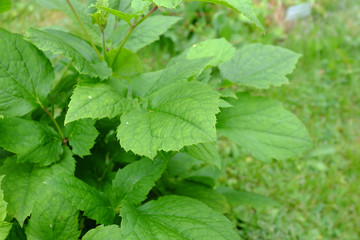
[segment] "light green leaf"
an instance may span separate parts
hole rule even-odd
[[[230,108],[234,106],[230,104],[230,103],[223,99],[220,99],[219,103],[219,107],[222,108]]]
[[[268,161],[273,158],[281,160],[299,156],[305,151],[309,149],[312,145],[312,141],[305,127],[302,123],[295,115],[284,109],[280,102],[260,97],[253,97],[245,93],[238,93],[238,99],[227,99],[235,107],[229,108],[221,109],[221,113],[217,116],[218,121],[217,128],[218,132],[240,145],[245,152],[250,154],[260,160]]]
[[[105,240],[103,239],[110,240],[117,240],[122,239],[122,236],[121,231],[118,225],[114,225],[106,226],[101,225],[91,230],[86,233],[82,239],[83,240]]]
[[[38,107],[40,102],[44,102],[52,86],[54,77],[54,72],[51,64],[44,54],[31,44],[24,40],[21,35],[10,33],[0,28],[0,113],[0,117],[7,116],[22,116]]]
[[[15,158],[13,157],[6,159],[4,163],[0,168],[0,175],[5,175],[1,187],[4,193],[4,198],[8,205],[7,209],[10,216],[14,216],[22,226],[25,219],[31,214],[34,204],[38,200],[40,200],[43,194],[51,190],[43,183],[45,180],[60,174],[71,176],[74,172],[75,168],[75,160],[72,158],[70,150],[66,149],[60,162],[49,167],[37,167],[33,164],[17,164]]]
[[[4,199],[4,195],[2,190],[1,188],[1,184],[2,180],[4,177],[5,176],[0,176],[0,222],[5,220],[7,214],[6,207],[7,209],[7,204]]]
[[[136,16],[138,16],[134,14],[130,14],[122,12],[117,10],[102,6],[96,6],[96,7],[104,10],[125,21],[129,24],[130,24],[130,20]]]
[[[129,0],[127,1],[131,1],[131,12],[134,14],[139,15],[143,14],[146,9],[152,4],[152,2],[148,0]],[[125,1],[123,0],[122,0],[123,2]]]
[[[249,192],[236,190],[226,187],[220,187],[216,189],[216,190],[227,198],[228,202],[230,203],[233,208],[241,205],[245,205],[257,208],[261,207],[272,206],[280,206],[279,202],[276,201],[268,197],[261,195]]]
[[[219,39],[212,39],[201,42],[197,44],[194,44],[186,53],[186,58],[190,60],[192,59],[205,58],[210,58],[212,59],[208,62],[208,66],[216,66],[222,62],[230,60],[234,55],[235,51],[235,48],[227,41],[223,38]]]
[[[269,88],[271,85],[278,86],[289,83],[286,75],[291,73],[295,67],[300,55],[286,49],[269,45],[255,44],[250,44],[238,50],[233,58],[229,61],[222,63],[219,67],[223,77],[235,83],[247,86],[259,88]]]
[[[54,192],[49,191],[47,194],[44,194],[43,198],[36,202],[33,209],[31,217],[28,224],[25,229],[28,240],[48,239],[67,240],[76,240],[79,238],[80,232],[78,229],[78,219],[79,211],[75,208],[60,195],[58,195]]]
[[[112,224],[115,214],[108,199],[100,192],[94,188],[77,178],[72,176],[63,176],[59,175],[56,177],[50,179],[44,183],[51,187],[55,191],[63,196],[74,206],[83,211],[84,211],[84,215],[92,219],[96,220],[97,223],[106,224]]]
[[[90,155],[90,149],[94,146],[95,142],[95,140],[97,137],[99,133],[95,127],[94,125],[96,122],[95,120],[87,119],[81,119],[77,121],[75,121],[70,123],[65,126],[65,134],[67,138],[68,136],[69,142],[69,143],[72,148],[73,153],[78,155],[78,156],[82,157],[86,155]]]
[[[211,142],[216,140],[216,133],[215,126],[216,120],[215,115],[218,111],[218,100],[219,94],[208,86],[197,82],[180,82],[162,88],[152,94],[148,98],[148,107],[145,109],[139,106],[123,114],[121,120],[117,135],[121,145],[126,151],[130,150],[137,154],[147,156],[153,159],[159,150],[172,151],[178,151],[183,147],[189,145],[206,142]]]
[[[120,78],[125,77],[130,77],[138,74],[142,72],[143,69],[141,60],[137,54],[130,51],[130,50],[123,48],[119,54],[116,60],[115,64],[113,64],[114,59],[118,50],[119,49],[114,49],[109,51],[107,57],[108,55],[108,62],[110,63],[109,65],[113,66],[113,76],[120,77]]]
[[[197,1],[206,2],[220,5],[228,7],[235,10],[240,13],[241,13],[251,20],[253,22],[260,28],[263,29],[262,25],[259,21],[256,15],[254,10],[253,1],[251,0],[194,0]],[[192,0],[183,0],[186,1],[194,1]]]
[[[159,39],[159,36],[166,32],[170,27],[181,19],[180,17],[170,16],[156,15],[158,16],[152,16],[147,19],[137,27],[134,30],[127,41],[124,47],[132,51],[132,52],[136,52],[147,45]],[[124,25],[119,25],[112,38],[114,46],[119,46],[121,42],[124,38],[129,28],[128,24],[122,24]]]
[[[200,201],[186,197],[174,196],[166,196],[147,203],[137,209],[128,205],[124,205],[121,212],[123,219],[121,226],[122,233],[124,237],[121,239],[128,240],[150,240],[187,239],[206,240],[213,239],[236,240],[240,239],[239,235],[234,231],[232,223],[225,217],[221,214],[213,210]]]
[[[107,83],[99,83],[95,84],[85,83],[83,84],[78,84],[74,91],[69,104],[69,109],[66,115],[65,124],[77,120],[85,118],[97,119],[106,118],[111,118],[115,117],[119,115],[125,111],[129,103],[129,99],[126,99],[127,90],[119,91]]]
[[[0,13],[5,12],[11,9],[12,4],[10,0],[0,0]]]
[[[4,240],[8,238],[7,237],[12,227],[12,223],[7,222],[3,221],[0,221],[0,240]]]
[[[211,208],[218,212],[223,213],[225,213],[229,211],[230,207],[225,197],[218,192],[213,189],[206,186],[205,185],[187,181],[182,181],[175,187],[174,194],[190,197],[201,201],[205,203]]]
[[[160,157],[158,157],[153,160],[146,158],[135,162],[128,165],[124,168],[119,170],[116,175],[115,179],[113,181],[113,191],[115,195],[116,207],[120,206],[124,202],[130,203],[135,205],[140,203],[146,199],[147,195],[151,189],[155,186],[155,181],[159,179],[166,167],[166,160]]]
[[[26,39],[36,45],[40,49],[44,51],[50,51],[54,54],[61,54],[72,61],[77,71],[82,74],[86,74],[92,77],[98,77],[101,79],[105,79],[111,76],[112,72],[105,62],[99,59],[90,44],[80,38],[68,33],[57,30],[48,29],[44,30],[29,28],[27,34]]]
[[[174,8],[178,6],[182,1],[183,0],[154,0],[154,2],[157,6],[167,8]]]
[[[16,118],[0,118],[0,146],[6,150],[17,154],[17,162],[22,163],[27,162],[38,163],[42,166],[47,166],[58,161],[63,151],[61,138],[56,131],[47,125],[35,121]]]
[[[100,31],[97,25],[93,24],[91,18],[89,10],[87,6],[86,6],[78,0],[70,0],[70,1],[81,21],[90,35],[97,44],[101,43]],[[77,26],[78,30],[78,34],[83,34],[83,32],[80,24],[76,17],[67,3],[62,0],[35,0],[36,2],[45,7],[49,9],[55,9],[60,11],[64,13],[72,20],[74,25]]]
[[[221,169],[221,160],[218,151],[216,143],[212,143],[202,143],[195,145],[187,146],[184,148],[185,152],[191,156],[192,156],[197,159],[211,164]]]

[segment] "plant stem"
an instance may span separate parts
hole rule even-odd
[[[150,11],[148,14],[143,17],[138,21],[135,21],[130,27],[130,28],[125,37],[121,43],[117,51],[113,61],[112,64],[112,68],[113,68],[118,57],[121,51],[128,39],[131,34],[135,28],[139,25],[145,20],[154,12],[158,9],[158,6],[154,6]]]
[[[80,18],[70,1],[71,0],[66,0],[67,3],[71,9],[76,18],[80,25],[84,33],[90,42],[96,53],[99,58],[101,58],[101,56],[96,47],[91,37],[87,31]]]
[[[63,143],[65,142],[66,138],[60,127],[56,121],[53,116],[48,110],[48,109],[45,108],[42,103],[38,100],[38,103],[51,119],[56,127],[62,139]]]
[[[107,57],[106,44],[105,35],[103,30],[101,33],[102,44],[103,56],[106,62]]]

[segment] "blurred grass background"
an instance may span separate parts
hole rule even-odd
[[[285,0],[255,0],[255,7],[261,21],[265,26],[265,33],[247,23],[245,18],[228,9],[222,7],[196,2],[184,4],[180,8],[168,12],[162,8],[163,14],[172,14],[184,16],[184,20],[154,43],[139,53],[144,60],[146,70],[161,68],[166,65],[169,58],[195,43],[209,38],[224,37],[238,47],[253,42],[283,46],[303,55],[294,73],[289,77],[291,84],[278,88],[274,88],[264,91],[253,91],[253,94],[264,95],[281,101],[304,122],[314,139],[315,147],[302,158],[264,163],[242,154],[238,147],[222,142],[222,154],[228,161],[226,173],[220,180],[227,185],[272,197],[281,203],[281,207],[264,207],[260,208],[242,207],[235,209],[233,216],[244,239],[300,239],[309,240],[332,239],[351,240],[360,239],[360,71],[360,2],[353,0],[324,0],[310,1],[313,5],[311,16],[290,23],[285,21],[285,11],[289,6],[307,1]],[[22,33],[29,26],[41,27],[53,25],[66,26],[72,24],[61,12],[46,10],[31,1],[20,0],[15,2],[11,11],[0,15],[0,27],[16,32]]]

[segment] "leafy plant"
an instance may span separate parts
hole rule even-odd
[[[176,8],[182,1],[161,0],[151,1],[134,0],[130,1],[102,0],[86,5],[74,0],[64,2],[59,0],[37,1],[45,6],[62,11],[74,20],[78,31],[72,33],[54,28],[40,29],[29,28],[25,37],[0,30],[0,162],[1,189],[0,194],[0,239],[26,238],[33,239],[173,239],[240,239],[230,220],[223,215],[235,207],[244,203],[258,205],[275,202],[257,195],[218,186],[217,179],[221,174],[224,163],[218,153],[217,140],[221,135],[238,144],[244,152],[261,160],[284,159],[298,156],[311,147],[311,140],[303,124],[277,101],[253,96],[243,86],[263,89],[288,83],[286,75],[291,72],[299,57],[296,53],[278,47],[254,44],[236,50],[226,39],[212,39],[196,44],[170,60],[166,68],[152,72],[143,72],[142,61],[135,52],[154,41],[181,18],[174,16],[162,16],[158,8]],[[250,1],[218,1],[208,0],[207,2],[223,5],[242,13],[262,29]]]

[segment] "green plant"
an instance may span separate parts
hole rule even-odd
[[[126,2],[99,0],[94,4],[85,5],[76,1],[38,0],[44,6],[62,11],[77,23],[73,30],[76,35],[53,28],[41,29],[29,28],[25,38],[0,29],[0,148],[0,171],[1,181],[0,210],[1,239],[79,239],[221,239],[240,239],[229,219],[223,216],[236,206],[253,201],[274,203],[265,197],[218,186],[217,180],[225,163],[218,155],[217,136],[222,136],[241,146],[243,151],[261,160],[267,161],[273,158],[281,160],[299,155],[311,147],[311,140],[303,124],[292,114],[284,109],[279,102],[262,97],[252,97],[246,87],[263,89],[288,83],[287,76],[293,69],[300,55],[279,47],[257,44],[252,44],[237,50],[224,39],[211,39],[194,45],[183,53],[171,59],[166,68],[155,72],[142,73],[142,62],[135,52],[156,40],[180,18],[160,15],[158,7],[175,8],[181,1],[160,0],[152,1],[135,0]],[[261,29],[250,0],[224,1],[208,0],[243,13]]]

